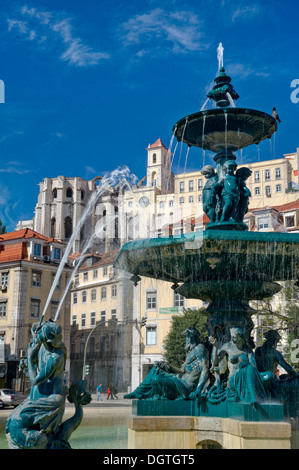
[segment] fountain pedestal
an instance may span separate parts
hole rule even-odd
[[[237,419],[215,417],[165,416],[156,417],[131,416],[128,421],[128,449],[206,449],[210,448],[227,449],[291,449],[291,424],[283,422],[276,422],[274,426],[272,422],[259,422],[241,421]]]

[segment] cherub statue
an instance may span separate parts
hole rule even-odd
[[[207,165],[202,168],[201,172],[204,177],[208,180],[203,189],[203,209],[206,214],[210,220],[210,222],[215,222],[217,213],[216,214],[216,209],[218,201],[218,195],[221,189],[221,187],[218,182],[218,178],[216,173],[214,169],[211,165]]]
[[[238,181],[240,196],[239,202],[236,209],[235,220],[239,222],[242,222],[245,214],[248,212],[249,199],[251,196],[251,192],[247,187],[245,181],[251,176],[252,172],[249,168],[241,167],[236,171],[236,175],[238,179]]]
[[[223,164],[223,169],[224,177],[222,182],[223,188],[221,193],[222,205],[222,213],[220,221],[229,221],[230,219],[234,219],[236,211],[237,206],[239,202],[240,196],[240,192],[239,188],[238,179],[234,173],[238,165],[232,160],[228,160]]]

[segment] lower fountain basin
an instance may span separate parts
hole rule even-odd
[[[137,240],[126,243],[122,248],[115,262],[115,267],[131,273],[136,276],[143,276],[176,283],[191,283],[203,281],[223,281],[230,280],[239,281],[246,280],[271,282],[296,279],[299,272],[299,234],[213,230],[207,230],[185,234],[179,237],[157,238]]]

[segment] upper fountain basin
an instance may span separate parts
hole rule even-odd
[[[266,113],[246,108],[223,108],[203,111],[192,114],[183,118],[176,123],[173,128],[173,133],[178,141],[182,141],[189,146],[196,146],[217,153],[225,151],[232,152],[253,144],[257,144],[264,139],[269,138],[277,129],[277,125],[276,121],[273,117]]]

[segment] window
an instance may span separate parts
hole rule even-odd
[[[65,238],[67,239],[71,238],[72,232],[73,231],[72,224],[72,220],[68,215],[65,219]]]
[[[61,289],[61,276],[58,280],[58,282],[56,279],[55,283],[56,281],[56,289],[59,290]],[[56,276],[56,272],[52,272],[52,283],[53,285]]]
[[[77,320],[77,315],[72,315],[72,325],[75,326],[76,326]]]
[[[266,186],[265,188],[265,192],[266,196],[270,197],[271,195],[271,187],[270,186]]]
[[[255,183],[260,182],[260,171],[255,171],[254,174],[254,181]]]
[[[71,188],[67,188],[66,192],[66,196],[67,198],[71,198],[73,194],[73,192]]]
[[[40,256],[41,254],[41,245],[39,244],[34,244],[33,247],[33,252],[35,256]]]
[[[94,302],[96,301],[96,296],[97,292],[95,288],[91,290],[91,301]]]
[[[86,282],[88,281],[88,272],[84,272],[83,275],[83,281]]]
[[[35,287],[41,287],[41,279],[42,273],[38,271],[32,271],[32,286]]]
[[[39,318],[40,314],[40,307],[41,303],[40,299],[31,299],[30,304],[30,317],[35,318]]]
[[[102,322],[106,321],[106,311],[101,311],[100,314],[101,320]]]
[[[150,291],[146,293],[146,309],[156,309],[157,307],[157,291]]]
[[[185,303],[185,298],[181,295],[177,293],[175,293],[174,296],[174,307],[184,307]]]
[[[173,207],[174,206],[174,202],[175,201],[171,200],[169,202],[169,207]]]
[[[57,188],[54,188],[52,192],[52,200],[56,199],[57,197]]]
[[[276,192],[281,192],[282,190],[281,184],[277,184],[276,187]]]
[[[285,224],[287,228],[294,227],[295,227],[295,219],[294,215],[290,215],[292,216],[285,216]]]
[[[7,301],[1,301],[0,304],[0,318],[6,317],[7,311]]]
[[[8,278],[9,274],[8,271],[6,272],[2,272],[1,275],[1,285],[3,285],[7,286],[8,284]]]
[[[261,230],[259,229],[264,229],[269,227],[269,218],[268,216],[266,217],[260,217],[257,219],[258,225],[258,229]]]
[[[86,313],[82,313],[81,318],[81,327],[84,328],[86,327]]]
[[[93,279],[97,279],[98,277],[98,270],[94,270],[93,273]]]
[[[153,155],[153,163],[154,165],[157,161],[157,157],[155,152]]]
[[[59,303],[58,301],[51,301],[51,318],[54,319],[56,315],[58,309]]]
[[[96,324],[96,312],[91,312],[91,316],[90,323],[91,326],[95,326]]]
[[[54,248],[54,258],[55,260],[59,260],[61,256],[61,250],[58,248]]]
[[[78,300],[78,297],[77,292],[74,292],[73,295],[73,303],[74,305],[77,304]]]
[[[179,200],[180,204],[184,204],[184,197],[181,197]]]
[[[180,182],[179,185],[179,192],[182,193],[184,192],[184,182]]]
[[[270,180],[270,169],[266,169],[265,172],[265,180],[268,181]]]
[[[103,269],[103,277],[106,277],[108,273],[108,269],[109,268],[105,267]]]
[[[112,309],[111,312],[111,320],[116,320],[117,318],[117,311],[116,309]]]
[[[198,202],[202,202],[202,195],[200,195],[202,194],[198,195]]]
[[[156,187],[156,179],[152,179],[151,185],[154,187]]]
[[[107,296],[107,292],[106,287],[102,287],[101,290],[101,300],[106,300]]]
[[[114,283],[111,287],[111,297],[113,298],[117,298],[117,285],[115,284]]]
[[[199,179],[198,182],[198,190],[202,190],[203,188],[203,179]]]
[[[193,180],[189,180],[189,192],[192,192],[194,189],[194,184]]]
[[[133,207],[133,201],[129,201],[128,203],[128,207],[131,208]]]
[[[280,168],[276,168],[275,171],[275,178],[277,179],[281,179],[281,170]]]
[[[51,220],[51,238],[55,238],[56,236],[56,220],[54,216]]]
[[[194,201],[194,196],[189,196],[189,203],[193,203]]]
[[[82,303],[86,303],[87,299],[87,291],[85,290],[83,290],[81,295]]]
[[[155,326],[148,326],[150,327],[146,327],[146,345],[150,345],[149,346],[158,344],[157,343],[157,327]]]
[[[165,207],[165,203],[161,201],[159,204],[160,209],[164,209]]]
[[[76,275],[74,281],[74,287],[78,287],[79,285],[79,275]]]
[[[260,195],[260,187],[255,187],[255,195]]]

